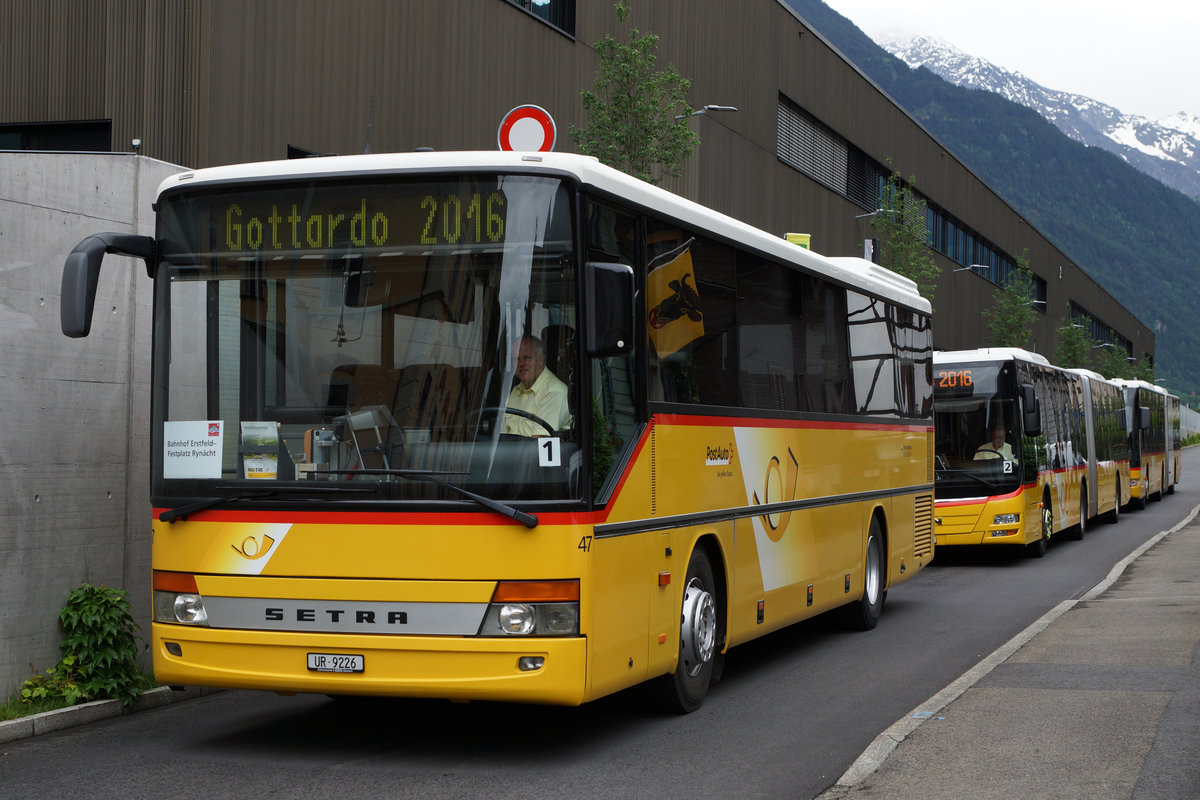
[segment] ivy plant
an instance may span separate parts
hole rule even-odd
[[[141,629],[132,618],[127,594],[121,590],[84,583],[73,591],[58,616],[65,635],[60,645],[62,656],[57,665],[25,682],[21,691],[21,700],[26,703],[59,699],[71,704],[100,699],[118,699],[128,706],[142,692],[146,680],[137,665],[137,632]]]

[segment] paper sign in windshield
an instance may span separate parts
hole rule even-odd
[[[192,478],[221,478],[224,421],[169,421],[164,423],[164,444],[163,477],[167,479]]]

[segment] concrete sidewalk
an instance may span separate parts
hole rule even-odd
[[[1200,797],[1200,525],[1196,508],[1180,525],[1155,537],[1115,567],[1106,579],[1077,601],[1064,602],[874,741],[864,754],[820,800],[924,800],[1085,798],[1089,800],[1195,800]]]

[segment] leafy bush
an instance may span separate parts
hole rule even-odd
[[[58,616],[66,636],[60,646],[63,656],[55,667],[25,682],[21,691],[22,702],[30,702],[59,699],[71,704],[99,699],[120,699],[125,706],[131,704],[144,688],[145,680],[136,663],[138,626],[131,616],[128,598],[124,591],[85,583],[74,590]]]

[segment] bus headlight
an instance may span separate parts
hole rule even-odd
[[[483,636],[577,636],[579,632],[579,581],[515,581],[498,583],[479,634]]]
[[[579,631],[579,611],[577,603],[546,603],[528,604],[507,603],[490,605],[479,635],[486,636],[576,636]]]
[[[207,626],[208,621],[202,598],[199,594],[189,593],[179,593],[164,591],[154,591],[154,621],[159,622],[192,625]]]
[[[154,570],[152,574],[154,621],[176,624],[207,626],[209,620],[193,574]]]
[[[998,514],[994,516],[993,524],[997,526],[1006,525],[1013,525],[1018,524],[1020,516],[1019,513],[1008,513],[1004,514]]]
[[[536,623],[536,611],[532,606],[524,604],[504,604],[498,610],[499,627],[505,634],[528,635],[534,631]]]

